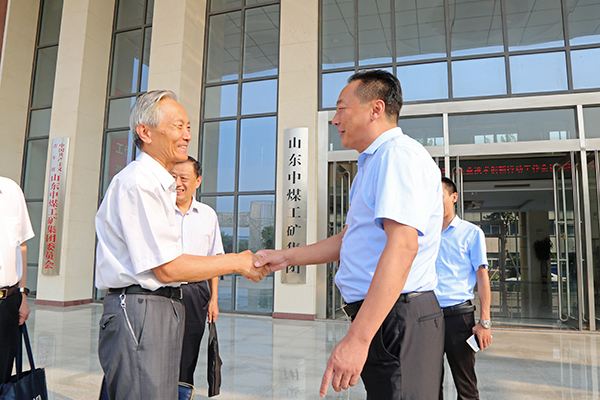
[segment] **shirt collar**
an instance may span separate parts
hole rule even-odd
[[[375,153],[379,147],[381,147],[384,143],[393,138],[403,135],[403,133],[400,127],[395,127],[388,130],[379,135],[363,152],[359,154],[359,164],[362,165],[367,156]]]
[[[149,169],[158,179],[164,191],[173,189],[176,182],[172,175],[157,161],[153,157],[142,151],[135,160],[141,163]]]
[[[199,202],[193,197],[192,196],[192,201],[190,207],[186,213],[186,215],[191,212],[195,212],[197,213],[200,211],[199,206]],[[180,214],[183,215],[181,212],[181,210],[175,204],[175,211]]]
[[[445,231],[449,230],[451,228],[456,228],[456,227],[459,223],[462,220],[457,216],[459,215],[455,215],[455,216],[448,226]]]

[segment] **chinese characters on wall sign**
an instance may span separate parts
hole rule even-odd
[[[64,219],[64,194],[66,183],[67,159],[69,138],[55,138],[52,141],[47,204],[46,205],[46,216],[43,234],[44,241],[43,254],[42,273],[49,275],[57,275],[59,272],[59,251],[62,234],[62,227]]]
[[[282,248],[291,248],[306,245],[307,198],[308,182],[308,128],[292,128],[284,131],[284,146],[283,157],[285,161],[283,172],[283,214],[281,231],[283,236]],[[281,283],[306,283],[306,266],[290,266],[282,270]]]

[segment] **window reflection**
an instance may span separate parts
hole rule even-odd
[[[123,131],[107,132],[104,153],[104,166],[102,180],[102,193],[105,193],[113,177],[127,165],[127,160],[129,141],[129,130],[121,130]]]
[[[347,85],[347,81],[350,76],[355,72],[353,71],[347,71],[343,72],[324,74],[322,76],[322,107],[336,107],[336,103],[339,95],[342,89]]]
[[[571,45],[580,45],[600,43],[600,17],[600,2],[594,1],[567,0],[566,3],[569,36]]]
[[[277,79],[267,80],[242,83],[242,97],[241,114],[243,115],[275,112],[277,109]]]
[[[129,127],[129,116],[130,110],[133,105],[135,101],[135,97],[128,97],[126,98],[115,99],[109,101],[108,122],[107,126],[109,129],[114,128]]]
[[[268,117],[264,118],[257,118],[245,119],[241,121],[240,149],[239,191],[274,190],[275,186],[276,140],[276,117]]]
[[[144,23],[143,19],[144,15],[144,0],[119,0],[117,15],[117,25],[116,27],[118,30],[142,25]]]
[[[397,68],[397,76],[401,83],[404,101],[418,101],[442,99],[448,98],[448,72],[446,63],[429,63],[424,64],[401,66]]]
[[[564,40],[562,19],[561,0],[545,0],[542,2],[534,0],[506,1],[506,20],[509,46],[509,50],[520,50],[537,49],[560,46],[564,46]]]
[[[273,274],[271,274],[258,283],[249,281],[244,277],[236,274],[236,311],[251,312],[271,312],[273,309]]]
[[[573,85],[574,89],[579,89],[600,88],[600,49],[596,48],[597,49],[588,49],[572,51],[571,54],[571,58],[573,81]]]
[[[452,115],[448,116],[449,140],[451,145],[462,144],[504,143],[522,141],[558,140],[577,139],[578,135],[575,123],[575,109],[555,109],[553,110],[544,110],[465,115]]]
[[[585,129],[585,134],[586,138],[600,138],[600,107],[584,107],[583,110],[584,125]]]
[[[58,46],[51,47],[38,49],[35,70],[35,77],[33,85],[33,90],[32,107],[48,107],[52,105],[52,101],[55,77]]]
[[[237,220],[238,224],[237,235],[237,251],[251,250],[253,252],[263,249],[270,249],[274,248],[274,225],[275,199],[274,195],[253,195],[249,196],[240,196],[238,202],[238,216]]]
[[[213,12],[217,11],[224,10],[236,7],[240,7],[242,4],[242,0],[209,0],[210,2],[210,11]]]
[[[140,66],[142,30],[137,30],[117,34],[115,38],[111,86],[110,96],[129,94],[137,92],[137,85],[139,68]]]
[[[567,90],[567,78],[565,52],[558,52],[556,53],[545,53],[515,56],[510,56],[510,65],[512,92],[517,93],[544,92],[548,91]]]
[[[206,88],[205,99],[204,103],[205,111],[204,118],[211,118],[228,117],[237,115],[238,84],[233,84],[231,85],[225,85],[210,87]]]
[[[402,0],[395,0],[396,27],[396,55],[398,61],[406,61],[440,57],[446,57],[445,12],[443,0],[436,0],[425,2],[409,2]]]
[[[390,0],[358,1],[358,35],[359,65],[364,65],[386,63],[390,63],[392,59],[392,51],[393,41],[391,27],[391,4]]]
[[[346,0],[323,0],[322,13],[322,47],[323,69],[354,66],[355,37],[354,26],[354,2]]]
[[[24,195],[26,199],[42,199],[44,195],[44,188],[46,165],[48,149],[48,139],[41,139],[37,140],[29,140],[27,144],[27,150],[25,170],[25,174]]]
[[[51,117],[51,108],[46,109],[36,110],[31,111],[30,116],[30,122],[28,135],[30,138],[35,137],[45,136],[49,136],[49,132]]]
[[[203,181],[200,188],[201,191],[210,193],[219,192],[229,192],[234,190],[236,142],[236,121],[223,121],[215,122],[205,123],[202,138],[202,155]]]
[[[502,25],[500,3],[498,1],[449,0],[449,13],[451,37],[451,55],[456,56],[483,54],[503,51]]]
[[[459,97],[485,96],[506,94],[506,85],[505,62],[504,58],[496,57],[498,58],[490,58],[456,61],[452,62],[453,97]]]
[[[400,118],[398,124],[402,129],[403,133],[418,141],[425,146],[443,146],[444,142],[443,135],[443,120],[441,116],[437,116],[433,117]]]
[[[244,78],[258,77],[272,75],[276,74],[278,69],[279,49],[279,5],[268,6],[250,9],[247,10],[245,15],[244,36]]]
[[[211,16],[209,20],[207,63],[207,82],[210,83],[237,79],[239,74],[240,35],[241,29],[241,12],[237,11],[224,14]]]
[[[63,0],[45,0],[43,3],[42,15],[40,19],[40,28],[39,33],[38,46],[43,46],[51,44],[58,44],[59,39],[63,4]]]
[[[226,253],[234,252],[233,245],[233,231],[235,223],[234,214],[234,200],[233,196],[202,196],[199,201],[210,206],[217,214],[224,251]],[[202,184],[204,186],[206,179],[203,171],[203,180]]]

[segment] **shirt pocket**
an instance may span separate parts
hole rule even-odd
[[[12,216],[10,216],[5,219],[4,225],[5,233],[8,243],[10,247],[17,247],[20,243],[21,231],[21,227],[20,218]]]

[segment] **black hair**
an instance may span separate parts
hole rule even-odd
[[[356,81],[361,81],[356,89],[355,93],[363,104],[378,99],[382,100],[385,104],[385,112],[388,118],[397,121],[403,103],[401,86],[399,80],[392,74],[383,70],[368,70],[355,73],[348,79],[348,83]]]
[[[446,189],[447,189],[450,194],[452,194],[457,192],[457,188],[454,182],[450,179],[446,177],[442,177],[442,182],[445,188]]]
[[[192,163],[194,169],[195,175],[196,173],[196,178],[201,176],[202,174],[202,168],[200,162],[188,155],[188,159],[184,161],[179,162],[176,164],[182,164],[188,162]]]

